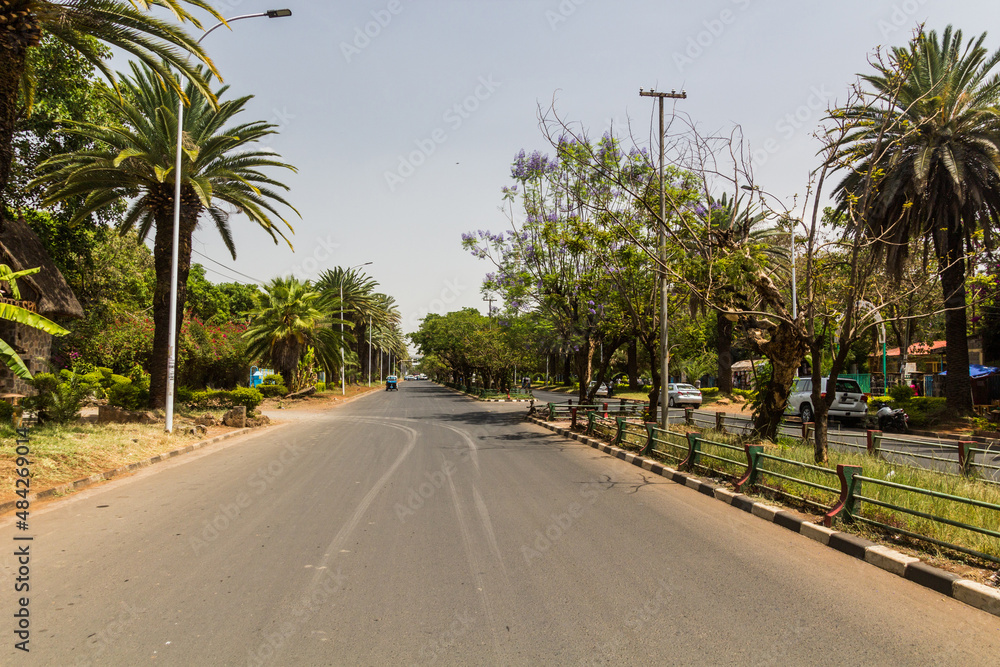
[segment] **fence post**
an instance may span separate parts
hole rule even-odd
[[[721,433],[725,433],[725,428],[724,421],[726,412],[715,412],[715,427],[717,431]]]
[[[699,463],[700,455],[700,445],[699,434],[695,432],[688,432],[687,437],[689,446],[688,457],[680,464],[679,468],[686,470],[691,470]]]
[[[554,403],[550,402],[547,405],[547,406],[549,413],[549,421],[555,421],[555,412]]]
[[[693,426],[693,417],[694,409],[689,407],[684,408],[684,417],[685,425]]]
[[[620,398],[619,411],[621,413],[626,413],[626,399],[622,398]]]
[[[654,430],[656,426],[656,422],[647,422],[643,424],[647,433],[647,440],[640,453],[641,455],[646,456],[651,454],[654,444]]]
[[[570,407],[571,419],[571,429],[575,429],[577,425],[577,417],[578,407]]]
[[[866,441],[868,454],[872,456],[879,456],[882,432],[878,430],[867,430],[866,435]]]
[[[603,410],[604,414],[603,416],[606,420],[608,418],[609,414],[608,415],[609,406],[607,402],[606,402],[602,404],[603,406]]]
[[[831,528],[835,518],[842,515],[844,520],[849,523],[853,521],[853,515],[855,511],[855,495],[860,489],[860,482],[854,478],[861,475],[863,471],[860,466],[837,464],[837,474],[841,484],[840,497],[837,503],[824,516],[823,522],[826,527]]]
[[[975,452],[971,450],[976,443],[969,441],[959,441],[958,445],[959,463],[961,471],[964,476],[972,476],[973,470],[975,463]]]
[[[571,406],[573,405],[573,399],[571,398],[569,399],[568,400],[568,405]]]
[[[625,418],[620,416],[616,418],[617,426],[617,431],[614,439],[612,444],[619,446],[621,443],[624,433],[624,427],[626,422]]]
[[[593,411],[588,411],[587,415],[588,423],[586,433],[588,435],[592,435],[594,429],[597,413]]]
[[[763,445],[745,445],[744,448],[748,463],[748,467],[743,476],[735,484],[735,491],[740,492],[745,486],[752,487],[756,485],[759,472],[759,462],[763,449]]]

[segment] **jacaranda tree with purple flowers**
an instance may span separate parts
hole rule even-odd
[[[522,150],[515,158],[511,170],[514,185],[502,188],[509,229],[503,232],[483,230],[463,235],[463,245],[475,256],[493,263],[496,270],[487,275],[483,285],[484,292],[501,295],[509,313],[537,311],[550,322],[567,349],[571,352],[580,386],[579,398],[582,403],[593,400],[593,392],[588,393],[595,351],[603,344],[606,360],[628,339],[598,238],[602,231],[602,220],[591,213],[596,207],[595,200],[613,198],[614,189],[611,183],[594,177],[595,170],[580,168],[580,161],[585,153],[592,153],[608,160],[621,159],[612,140],[606,137],[598,147],[581,146],[579,142],[568,140],[558,145],[554,156],[536,152],[529,154]]]

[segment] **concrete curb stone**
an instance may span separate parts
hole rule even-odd
[[[581,442],[639,467],[710,496],[726,504],[750,513],[903,578],[996,616],[1000,616],[1000,591],[927,564],[915,558],[857,536],[813,523],[806,517],[796,512],[757,501],[719,485],[711,484],[631,452],[556,426],[536,417],[528,417],[529,422]]]

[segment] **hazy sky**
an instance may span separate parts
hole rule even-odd
[[[516,152],[547,148],[537,122],[537,107],[555,101],[560,114],[600,132],[613,120],[618,127],[628,119],[648,137],[654,101],[638,97],[639,87],[686,90],[689,97],[678,104],[708,132],[740,124],[757,157],[754,170],[761,187],[789,198],[804,191],[808,172],[817,166],[816,146],[809,136],[827,103],[843,98],[856,73],[869,70],[866,59],[876,46],[904,44],[919,20],[939,31],[950,22],[969,36],[996,26],[986,46],[1000,48],[1000,9],[995,0],[814,1],[715,0],[703,2],[639,2],[624,0],[373,0],[332,3],[315,0],[228,0],[214,3],[226,17],[284,7],[294,10],[292,18],[245,20],[212,34],[203,42],[235,94],[255,94],[247,113],[281,126],[270,146],[298,168],[298,174],[281,174],[303,219],[293,219],[295,253],[285,245],[275,246],[263,232],[237,215],[231,220],[239,258],[233,263],[210,224],[196,233],[194,249],[232,269],[261,280],[293,272],[311,278],[328,267],[374,262],[367,270],[400,305],[406,331],[414,330],[423,314],[472,306],[486,310],[478,288],[489,267],[461,250],[461,232],[483,228],[500,230],[507,220],[497,209]],[[247,280],[196,254],[215,280]]]

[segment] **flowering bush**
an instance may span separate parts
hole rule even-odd
[[[179,382],[191,387],[233,387],[246,380],[253,360],[249,358],[243,334],[247,328],[245,324],[229,323],[218,324],[205,323],[189,314],[182,326],[179,347]]]

